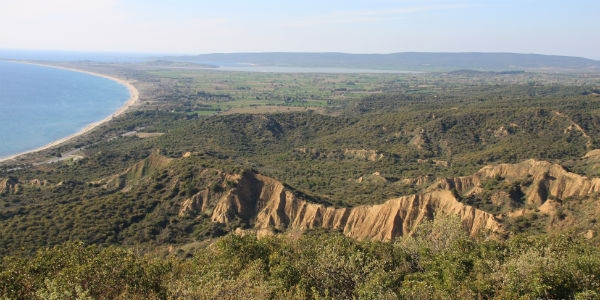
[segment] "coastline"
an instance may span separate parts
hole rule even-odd
[[[112,114],[101,120],[89,124],[78,132],[50,143],[41,147],[31,150],[26,151],[6,157],[0,157],[0,163],[1,163],[18,158],[20,156],[45,150],[56,146],[87,133],[118,116],[122,114],[139,101],[139,91],[128,81],[115,77],[104,74],[98,73],[72,68],[47,64],[24,61],[13,61],[13,62],[40,66],[60,69],[77,72],[108,79],[116,82],[124,86],[128,89],[130,97],[125,104]]]

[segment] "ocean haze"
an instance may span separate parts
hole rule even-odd
[[[0,158],[36,149],[59,139],[75,134],[88,125],[106,118],[120,108],[129,98],[129,92],[126,87],[110,79],[74,71],[20,63],[0,61],[0,104],[3,108],[0,112]]]
[[[192,56],[176,56],[166,57],[162,59],[183,62],[207,63],[212,62],[243,63],[254,66],[321,68],[333,68],[409,71],[451,71],[460,70],[501,71],[514,70],[543,71],[554,70],[586,72],[600,72],[600,61],[577,57],[550,55],[513,53],[490,53],[468,52],[451,53],[437,52],[408,52],[384,54],[357,54],[325,52],[321,53],[295,52],[264,52],[262,53],[222,53],[204,54]],[[234,66],[238,69],[243,69],[243,67]],[[245,67],[249,71],[253,68]]]
[[[70,51],[35,50],[11,49],[0,49],[0,60],[18,60],[41,61],[58,61],[62,62],[67,61],[84,61],[107,62],[119,62],[124,63],[145,61],[152,57],[160,54],[127,53],[113,52]]]

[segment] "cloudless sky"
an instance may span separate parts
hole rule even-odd
[[[193,54],[223,52],[270,52],[274,51],[301,52],[387,53],[415,51],[420,52],[508,52],[565,55],[600,59],[600,1],[596,0],[420,0],[304,0],[300,1],[238,0],[0,0],[0,49],[25,49]]]

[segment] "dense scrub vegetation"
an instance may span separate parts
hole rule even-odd
[[[468,238],[456,218],[445,216],[423,224],[417,234],[390,242],[360,242],[333,232],[314,231],[300,236],[277,236],[258,239],[252,236],[229,235],[209,244],[197,245],[195,249],[181,250],[169,256],[144,255],[137,251],[113,246],[104,248],[72,242],[39,250],[33,257],[4,256],[0,269],[0,297],[12,299],[231,299],[440,299],[594,299],[600,296],[600,287],[597,279],[600,274],[600,250],[587,244],[580,237],[571,235],[545,236],[517,236],[504,241]]]
[[[532,158],[560,163],[571,171],[590,176],[600,175],[597,161],[579,159],[589,151],[600,147],[600,81],[593,75],[571,75],[516,73],[455,72],[448,74],[258,74],[167,69],[144,65],[108,69],[122,77],[135,78],[142,93],[142,106],[88,135],[34,156],[36,165],[25,159],[4,164],[0,170],[0,255],[0,297],[23,299],[148,298],[284,298],[346,299],[429,298],[570,298],[591,299],[599,297],[600,253],[593,240],[585,240],[577,233],[544,233],[549,217],[535,212],[503,220],[505,227],[517,235],[504,240],[467,237],[450,217],[425,224],[417,235],[385,243],[350,240],[335,232],[314,232],[257,239],[223,234],[253,225],[243,220],[226,225],[212,222],[208,215],[180,215],[181,203],[204,189],[217,198],[231,185],[224,174],[240,174],[250,170],[278,179],[304,199],[338,207],[380,203],[393,197],[420,192],[437,178],[468,175],[488,164],[513,163]],[[525,183],[508,183],[500,179],[486,182],[482,198],[460,195],[460,201],[494,214],[505,213],[506,207],[493,206],[487,195],[504,190],[517,207]],[[43,163],[43,155],[51,156],[79,148],[78,157],[51,164]],[[565,209],[580,210],[581,199],[560,199]]]

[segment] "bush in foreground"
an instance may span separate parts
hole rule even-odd
[[[41,250],[31,257],[17,256],[4,256],[0,270],[0,299],[299,299],[558,299],[597,299],[600,295],[600,249],[577,235],[562,235],[516,236],[505,241],[472,239],[462,231],[458,218],[441,217],[420,227],[414,235],[391,242],[376,242],[356,241],[336,232],[312,231],[300,236],[283,235],[261,239],[251,236],[228,235],[195,252],[191,258],[153,257],[119,247],[102,248],[73,242]]]

